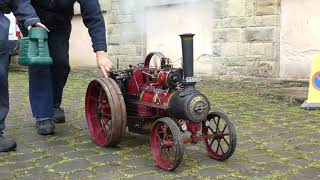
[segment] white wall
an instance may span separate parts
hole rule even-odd
[[[176,61],[176,66],[180,66],[181,62],[176,60],[181,59],[182,55],[180,34],[185,33],[192,33],[196,34],[194,38],[194,56],[195,60],[205,54],[212,54],[212,38],[213,34],[212,32],[213,8],[209,1],[202,1],[195,3],[183,3],[179,3],[169,6],[161,4],[162,6],[158,5],[147,8],[145,12],[145,16],[146,46],[147,52],[158,51],[163,52],[168,57],[174,61]],[[205,72],[211,71],[211,68],[207,69],[205,64],[201,63],[198,65],[196,60],[195,65],[195,71],[196,73],[200,71]],[[170,1],[165,3],[170,4]],[[212,66],[207,64],[207,67]]]
[[[81,16],[75,16],[72,21],[72,31],[70,39],[70,52],[69,50],[70,56],[70,60],[71,66],[75,67],[76,66],[96,66],[96,61],[95,54],[92,47],[91,39],[89,35],[88,30],[83,23],[82,18]]]
[[[320,12],[319,14],[320,0],[282,0],[281,9],[281,32],[280,55],[280,77],[283,78],[304,79],[309,78],[310,69],[312,56],[315,54],[320,53]]]
[[[80,5],[76,2],[74,8],[76,16],[75,15],[72,21],[72,31],[70,39],[70,60],[71,66],[75,67],[76,66],[96,66],[96,59],[92,47],[91,39],[88,33],[88,31],[83,22],[82,18],[80,14]],[[110,8],[110,5],[111,1],[109,0],[99,0],[102,11],[105,12]],[[104,14],[106,23],[107,23],[106,18],[106,14]]]

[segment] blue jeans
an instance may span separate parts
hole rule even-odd
[[[61,104],[63,91],[65,85],[70,71],[69,56],[69,40],[71,31],[71,27],[62,30],[54,31],[48,33],[48,42],[50,55],[53,60],[53,65],[49,66],[29,66],[29,95],[33,116],[38,119],[49,118],[53,117],[53,108],[59,108]],[[27,33],[24,28],[22,31],[25,36]]]
[[[0,134],[5,128],[5,122],[4,122],[9,110],[9,102],[8,83],[8,75],[9,55],[9,44],[8,39],[9,27],[10,23],[8,19],[0,12]]]

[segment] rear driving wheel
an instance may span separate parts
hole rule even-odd
[[[183,142],[180,135],[180,131],[177,125],[172,119],[168,118],[159,118],[155,123],[152,129],[151,133],[150,142],[152,154],[155,161],[159,166],[161,168],[168,171],[172,171],[177,168],[180,164],[183,158],[184,149],[183,146]]]
[[[103,147],[114,146],[120,141],[122,131],[126,121],[127,116],[126,115],[125,105],[123,97],[119,88],[113,79],[107,78],[109,79],[96,79],[91,82],[88,87],[86,95],[85,107],[86,113],[87,124],[88,130],[93,141],[98,145]]]
[[[212,112],[207,116],[207,120],[208,121],[204,122],[203,121],[202,132],[204,136],[204,144],[209,156],[214,159],[221,161],[223,161],[227,159],[232,156],[235,150],[236,146],[236,136],[235,129],[229,118],[224,114],[220,112]]]

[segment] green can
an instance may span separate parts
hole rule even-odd
[[[20,50],[18,60],[18,64],[28,66],[33,65],[51,65],[53,62],[51,57],[50,56],[48,44],[48,34],[46,30],[42,28],[38,27],[34,27],[29,30],[29,36],[27,37],[21,38],[19,41],[20,46]]]

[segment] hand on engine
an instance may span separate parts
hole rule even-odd
[[[112,61],[109,59],[108,59],[105,51],[98,51],[96,52],[97,64],[98,68],[100,69],[102,73],[105,78],[108,78],[108,74],[111,72],[112,66]]]

